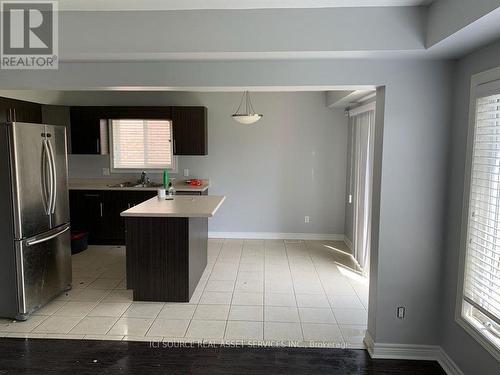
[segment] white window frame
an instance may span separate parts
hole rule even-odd
[[[162,173],[166,169],[170,172],[177,173],[177,169],[178,163],[177,157],[174,153],[174,143],[173,124],[171,120],[168,120],[170,123],[172,138],[171,146],[172,148],[172,168],[159,169],[157,168],[142,168],[138,169],[124,168],[115,168],[113,163],[114,157],[113,131],[112,126],[112,120],[108,120],[109,147],[110,163],[110,173],[117,173],[121,174],[128,173],[141,173],[142,171],[146,171],[150,173]],[[137,120],[146,121],[151,119],[126,119],[129,120]],[[120,120],[119,118],[115,120]],[[150,120],[155,120],[154,118]]]
[[[460,237],[459,263],[457,293],[456,297],[455,320],[461,327],[500,362],[500,351],[480,330],[481,326],[479,322],[475,323],[472,319],[468,319],[463,316],[464,306],[463,292],[464,288],[465,269],[468,227],[469,221],[469,207],[472,161],[472,154],[474,143],[474,136],[476,117],[476,101],[479,96],[486,96],[490,94],[500,93],[500,67],[488,71],[473,75],[471,78],[469,112],[469,122],[466,151],[466,160],[464,184],[463,204]]]

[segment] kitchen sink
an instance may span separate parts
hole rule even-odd
[[[162,183],[150,182],[148,183],[142,184],[140,183],[135,185],[134,187],[152,188],[158,188],[163,186],[163,184]]]
[[[153,182],[151,182],[143,184],[136,182],[132,182],[129,181],[120,183],[115,184],[111,184],[107,187],[114,188],[153,188],[162,187],[163,185],[164,184]]]
[[[137,182],[121,182],[123,183],[112,184],[108,185],[108,187],[113,188],[126,188],[135,187],[137,184]]]

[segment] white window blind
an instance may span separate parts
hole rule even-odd
[[[482,96],[476,99],[474,133],[471,168],[469,214],[468,219],[463,297],[464,303],[463,313],[465,318],[474,319],[481,329],[493,338],[493,344],[498,345],[498,338],[500,323],[500,94]]]
[[[172,133],[171,121],[165,120],[143,120],[121,119],[119,120],[112,120],[111,124],[112,142],[112,165],[114,169],[173,169]]]

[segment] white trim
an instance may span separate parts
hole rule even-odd
[[[241,0],[237,1],[225,0],[210,0],[212,1],[200,0],[183,1],[175,0],[123,0],[119,3],[111,0],[102,0],[93,2],[86,0],[67,0],[60,3],[59,7],[61,11],[142,11],[187,10],[216,10],[241,9],[245,10],[252,9],[275,9],[288,8],[292,9],[315,8],[369,7],[418,6],[422,5],[422,1],[414,0],[359,0],[355,1],[351,0],[264,0]]]
[[[367,350],[371,358],[374,358],[374,356],[373,352],[375,344],[368,330],[366,330],[364,339],[363,340],[365,344]]]
[[[351,251],[351,253],[353,249],[353,245],[351,240],[345,235],[344,236],[344,241],[346,245]]]
[[[449,375],[464,375],[464,374],[460,369],[456,363],[452,360],[444,350],[440,347],[439,355],[437,360],[445,372]]]
[[[373,101],[368,103],[354,108],[349,110],[349,116],[352,117],[356,116],[363,113],[371,111],[375,111],[376,107],[376,101]]]
[[[367,330],[364,340],[370,357],[374,359],[397,359],[437,361],[439,364],[448,375],[464,375],[463,373],[457,365],[440,346],[430,345],[412,345],[404,344],[382,343],[375,343]]]
[[[208,235],[209,238],[222,238],[245,239],[281,239],[304,240],[319,240],[344,241],[344,234],[325,234],[303,233],[288,233],[266,232],[209,232]]]
[[[374,92],[371,92],[367,95],[357,100],[358,103],[362,103],[367,101],[371,99],[375,99],[376,101],[376,91],[372,91]]]

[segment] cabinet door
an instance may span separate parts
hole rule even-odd
[[[124,200],[125,204],[125,209],[127,209],[144,202],[145,201],[157,195],[157,191],[150,191],[144,190],[142,191],[126,191],[124,192],[125,196]]]
[[[0,100],[0,122],[9,122],[14,121],[21,122],[38,123],[42,123],[41,105],[36,103],[1,97]]]
[[[67,127],[69,133],[70,123],[70,108],[66,106],[48,105],[42,105],[42,118],[44,124],[53,125],[58,125]]]
[[[172,115],[174,142],[174,154],[179,155],[207,155],[208,153],[207,107],[172,107]]]
[[[70,190],[69,193],[70,215],[71,229],[77,231],[88,231],[87,213],[85,209],[83,198],[83,191],[75,190]]]
[[[124,221],[119,214],[126,209],[124,196],[126,192],[120,191],[107,191],[103,192],[104,198],[104,221],[103,236],[108,244],[125,244],[125,228]]]
[[[156,191],[123,191],[121,192],[111,192],[117,194],[116,215],[118,222],[117,227],[118,231],[120,243],[121,244],[125,245],[126,241],[125,230],[125,219],[120,216],[121,212],[122,212],[153,197],[157,195]]]
[[[89,232],[89,244],[103,244],[103,240],[105,239],[105,218],[104,213],[105,207],[103,199],[102,192],[98,191],[70,191],[70,216],[72,229],[77,230],[85,231]]]
[[[98,110],[94,109],[96,107],[70,107],[71,129],[71,149],[73,154],[101,154],[101,137],[100,114]]]
[[[103,111],[105,111],[105,118],[110,119],[160,119],[171,120],[171,107],[163,106],[136,106],[132,107],[116,106],[112,106],[108,107],[102,107]]]
[[[87,211],[87,219],[89,231],[90,232],[89,241],[92,244],[104,244],[103,240],[106,238],[105,229],[106,222],[105,211],[106,208],[102,193],[103,192],[97,191],[88,191],[90,192],[85,192],[84,197],[85,206]]]

